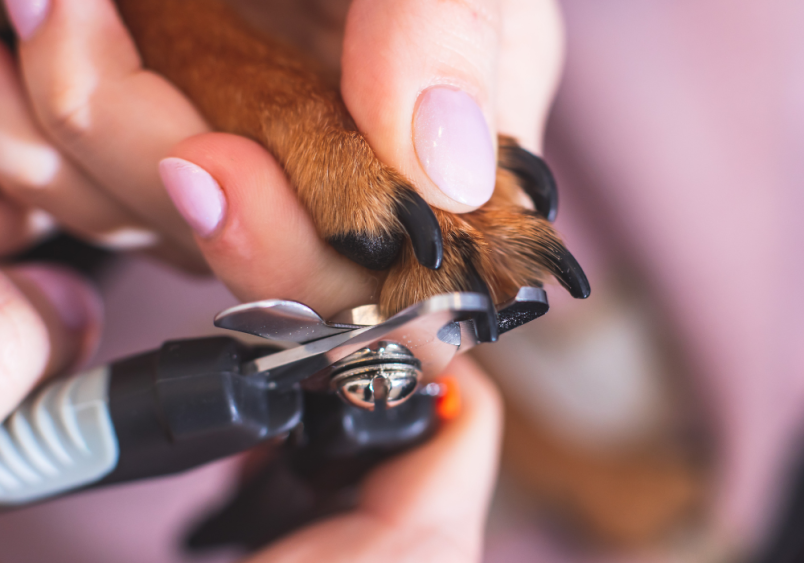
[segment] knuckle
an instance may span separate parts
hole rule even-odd
[[[90,127],[91,117],[92,99],[97,89],[98,83],[97,78],[88,72],[76,72],[73,76],[59,73],[52,77],[37,106],[38,115],[42,125],[54,138],[64,142],[73,142],[86,134]]]
[[[72,96],[58,93],[52,96],[41,114],[43,125],[50,134],[63,142],[74,142],[79,139],[88,131],[90,123],[90,103],[89,98],[74,99]]]

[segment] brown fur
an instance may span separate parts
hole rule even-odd
[[[444,233],[444,260],[440,270],[434,271],[423,267],[416,260],[411,249],[406,247],[401,257],[391,269],[384,285],[380,303],[383,310],[394,311],[431,295],[451,291],[462,291],[470,289],[465,276],[467,264],[471,264],[489,286],[493,300],[498,304],[513,295],[522,286],[539,284],[549,276],[549,258],[562,244],[548,222],[534,212],[505,202],[498,188],[490,202],[473,213],[456,215],[441,211],[436,213]]]
[[[379,161],[354,125],[336,89],[310,69],[315,66],[293,50],[250,29],[228,7],[215,0],[118,0],[120,11],[139,48],[146,66],[164,75],[186,93],[214,128],[250,137],[262,143],[280,161],[305,207],[309,210],[321,236],[327,238],[351,232],[380,236],[401,232],[394,212],[397,201],[412,187],[406,179]],[[513,205],[516,177],[501,169],[493,200],[476,212],[459,216],[437,210],[445,245],[444,265],[436,272],[418,265],[408,243],[392,268],[379,300],[387,315],[433,294],[467,289],[465,280],[468,262],[474,265],[498,302],[510,296],[518,286],[540,283],[549,275],[544,257],[562,244],[549,223],[525,209]],[[514,144],[511,138],[500,138],[501,143]]]
[[[250,137],[262,143],[282,163],[302,202],[310,211],[322,236],[328,237],[348,229],[378,235],[398,228],[392,211],[398,183],[405,184],[392,170],[377,161],[367,143],[355,128],[338,94],[310,69],[313,65],[284,45],[259,35],[247,26],[226,6],[214,0],[119,0],[118,5],[144,60],[146,66],[166,76],[190,98],[214,128]]]
[[[214,128],[247,136],[261,142],[279,159],[324,238],[352,230],[378,234],[400,231],[393,212],[394,204],[410,183],[376,159],[367,143],[356,130],[335,88],[331,68],[321,75],[313,71],[315,64],[286,46],[254,32],[217,0],[116,0],[147,67],[166,76],[189,96]],[[643,543],[658,536],[699,502],[701,479],[689,462],[661,452],[613,452],[594,457],[550,434],[545,425],[535,425],[509,404],[506,409],[505,455],[508,466],[536,497],[583,523],[588,533],[607,542],[619,544]],[[435,293],[470,289],[465,274],[470,263],[487,282],[496,303],[507,299],[519,286],[540,283],[550,275],[549,260],[563,244],[548,222],[524,207],[518,177],[507,170],[503,150],[493,199],[477,212],[460,215],[435,210],[444,234],[444,261],[438,272],[419,265],[408,243],[388,274],[381,296],[382,309],[389,314]],[[514,138],[499,136],[499,147],[516,146]],[[0,1],[0,32],[5,29]],[[236,0],[242,4],[261,0]]]

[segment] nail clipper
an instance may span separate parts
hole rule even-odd
[[[337,414],[327,420],[328,437],[315,448],[332,450],[334,441],[352,456],[377,446],[397,451],[419,442],[437,425],[434,404],[438,391],[431,382],[456,355],[543,315],[548,309],[547,295],[542,288],[522,287],[514,299],[495,308],[486,294],[465,292],[439,295],[418,303],[389,318],[381,318],[375,305],[357,307],[326,321],[306,305],[293,301],[269,300],[235,306],[217,315],[214,322],[218,327],[262,337],[264,344],[250,347],[229,336],[167,341],[159,348],[66,378],[50,381],[36,391],[0,425],[0,507],[9,508],[92,487],[175,473],[244,451],[269,440],[285,437],[302,428],[315,428],[324,411]]]

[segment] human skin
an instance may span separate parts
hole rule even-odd
[[[211,133],[193,108],[166,80],[141,68],[138,57],[110,2],[103,0],[54,0],[42,3],[8,0],[7,5],[20,36],[17,62],[4,48],[0,56],[0,110],[15,118],[0,120],[0,139],[26,158],[0,158],[0,211],[6,214],[15,249],[32,241],[27,218],[33,209],[46,209],[57,222],[83,237],[114,247],[144,247],[174,263],[199,268],[201,255],[235,294],[245,300],[279,296],[306,302],[325,316],[372,298],[380,279],[339,256],[319,238],[274,159],[261,146],[240,137]],[[419,38],[417,48],[397,58],[387,39],[406,35],[423,20],[438,20],[438,12],[424,10],[409,18],[393,19],[388,37],[364,33],[374,22],[392,17],[360,1],[351,5],[344,40],[342,94],[360,127],[390,165],[399,165],[412,151],[411,140],[372,118],[382,108],[392,107],[398,120],[411,120],[410,107],[395,105],[396,90],[376,94],[357,69],[371,68],[379,81],[411,80],[408,90],[423,80],[461,75],[461,86],[484,100],[482,107],[490,128],[516,135],[526,148],[539,153],[543,125],[561,66],[561,28],[554,3],[507,1],[464,5],[472,11],[479,7],[491,14],[483,30],[493,40],[481,50],[471,33],[457,34],[458,44],[444,45],[438,28]],[[364,498],[356,512],[302,532],[303,541],[291,537],[261,557],[270,560],[307,560],[310,538],[320,538],[319,550],[352,534],[359,523],[373,526],[376,533],[367,544],[351,543],[361,554],[342,551],[348,561],[364,556],[373,561],[392,544],[402,561],[413,556],[462,561],[479,559],[486,508],[495,475],[499,426],[499,401],[492,386],[469,362],[454,363],[452,372],[463,381],[464,411],[430,443],[384,467],[367,481]],[[158,162],[167,157],[182,158],[210,172],[226,196],[227,222],[213,237],[194,235],[168,197],[158,174]],[[88,344],[63,347],[58,325],[47,325],[48,314],[8,285],[7,295],[28,315],[24,325],[37,335],[38,349],[6,349],[5,377],[28,361],[23,383],[7,396],[6,413],[42,377],[65,370]],[[423,63],[438,45],[449,59],[429,77],[422,75]],[[80,342],[97,338],[100,323],[95,316],[73,339]],[[431,186],[422,193],[433,205],[454,206]],[[360,56],[381,53],[385,57],[361,62]],[[539,72],[519,73],[521,67],[538,68]],[[389,491],[379,483],[399,482]],[[404,500],[387,496],[404,492]]]
[[[162,186],[157,165],[178,142],[209,130],[185,98],[161,77],[144,69],[111,1],[56,0],[34,3],[24,0],[8,0],[7,7],[21,34],[18,69],[9,58],[0,59],[0,83],[11,84],[1,93],[19,108],[30,107],[5,135],[15,142],[22,138],[56,161],[56,174],[32,183],[30,170],[41,165],[35,160],[9,162],[0,167],[0,182],[5,194],[23,205],[44,207],[65,225],[75,209],[51,204],[47,196],[80,190],[81,196],[61,198],[101,206],[101,200],[112,200],[121,215],[138,218],[138,223],[107,225],[84,235],[109,241],[122,231],[151,232],[152,251],[188,262],[195,256],[190,232]],[[415,2],[394,3],[393,14],[358,1],[351,4],[346,16],[340,93],[357,124],[385,163],[409,172],[413,141],[384,120],[397,124],[412,119],[411,95],[414,101],[421,88],[434,82],[455,84],[478,99],[492,133],[499,131],[517,136],[524,147],[539,153],[545,117],[557,83],[561,58],[561,26],[556,6],[550,1],[530,2],[485,0],[449,8],[468,11],[467,28],[447,37],[439,27],[426,26],[414,42],[403,44],[397,40],[418,30],[418,22],[440,20],[443,3],[428,3],[429,10],[414,9]],[[379,279],[329,252],[321,267],[335,296],[319,285],[323,277],[309,270],[293,294],[277,294],[289,281],[278,274],[236,282],[220,269],[215,270],[244,301],[273,295],[294,299],[312,295],[310,305],[327,314],[374,298]],[[237,243],[245,255],[251,249],[272,247],[273,232],[294,233],[296,223],[286,224],[279,219],[271,229],[259,228]],[[452,205],[424,180],[415,184],[429,202],[458,212],[467,206]],[[242,209],[249,224],[258,224],[265,207],[249,206]],[[386,20],[388,33],[380,36],[367,32]],[[374,91],[379,85],[400,83],[398,89]],[[271,254],[261,254],[263,265],[272,263]],[[233,152],[223,144],[212,149]],[[229,216],[229,226],[241,218]],[[405,104],[397,98],[405,91]],[[375,80],[365,81],[367,71]],[[481,24],[473,21],[482,13]]]
[[[461,407],[457,417],[443,423],[436,436],[425,444],[380,466],[365,479],[359,504],[350,512],[324,521],[290,535],[252,557],[249,561],[378,561],[409,561],[415,559],[438,561],[479,561],[488,506],[496,479],[501,429],[501,401],[494,386],[472,361],[460,359],[454,361],[447,370],[458,382]],[[0,275],[0,391],[0,419],[4,418],[29,391],[31,384],[81,361],[98,340],[100,324],[100,304],[94,289],[76,275],[61,268],[38,265],[27,265],[8,269]]]
[[[719,524],[732,542],[744,544],[756,541],[758,522],[766,519],[766,504],[788,446],[787,436],[796,429],[802,394],[796,359],[777,352],[802,333],[791,320],[801,308],[794,286],[800,278],[799,242],[801,233],[792,217],[799,208],[792,189],[782,198],[773,175],[780,173],[771,127],[794,124],[777,138],[795,137],[800,117],[766,120],[754,109],[791,107],[803,97],[791,95],[780,104],[778,80],[783,76],[792,80],[801,73],[781,71],[773,65],[795,55],[785,41],[794,36],[797,16],[759,1],[746,3],[739,10],[721,1],[646,6],[625,0],[606,4],[584,1],[566,1],[577,44],[565,101],[559,109],[557,129],[574,140],[566,150],[573,166],[580,162],[593,171],[599,198],[580,187],[574,195],[564,183],[563,201],[607,201],[605,218],[595,206],[583,221],[565,205],[559,221],[575,245],[596,220],[608,219],[632,256],[649,271],[656,296],[667,298],[688,352],[697,358],[701,374],[720,409],[720,423],[728,455],[723,457],[724,484],[718,497]],[[500,56],[497,63],[504,78],[497,91],[497,129],[514,132],[533,151],[540,153],[540,134],[545,104],[528,105],[534,90],[515,80],[533,80],[536,73],[525,73],[520,58]],[[354,100],[367,108],[361,127],[367,135],[383,137],[383,126],[375,120],[384,104],[382,95],[373,101],[370,87]],[[556,27],[534,30],[531,18],[507,19],[504,23],[527,31],[511,44],[549,39]],[[2,233],[26,217],[6,205],[0,206]],[[537,48],[548,64],[535,60],[528,64],[541,72],[558,65],[548,49]],[[763,266],[735,279],[733,273],[743,271],[746,256],[763,256]],[[400,57],[382,78],[387,79],[417,60]],[[244,289],[256,293],[271,289],[273,280],[258,279]],[[799,166],[795,150],[784,165],[791,180]],[[338,285],[336,269],[315,281]],[[595,248],[578,256],[586,265],[598,255]],[[781,280],[792,286],[783,292],[767,291]],[[254,240],[254,256],[268,256]],[[301,280],[300,295],[315,289]],[[772,224],[787,230],[774,239]],[[713,153],[702,144],[707,139],[715,139]],[[390,141],[387,159],[393,164],[394,143]],[[0,244],[20,244],[9,238],[0,236]],[[569,233],[568,220],[583,224]],[[759,326],[774,326],[778,332],[758,331]],[[785,369],[767,368],[783,361],[789,364]],[[770,196],[757,200],[757,186]],[[371,292],[372,280],[366,278],[363,291]],[[361,108],[349,105],[357,120]],[[14,231],[19,239],[31,236],[23,231]],[[721,280],[729,280],[728,291],[722,291]],[[783,310],[785,320],[770,316]],[[745,294],[761,299],[743,302]],[[772,48],[789,55],[768,53]],[[342,92],[349,99],[348,83]],[[689,109],[706,112],[705,118]]]

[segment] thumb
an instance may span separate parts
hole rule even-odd
[[[98,343],[102,315],[100,298],[94,289],[79,276],[61,267],[42,264],[24,264],[0,271],[0,422],[17,405],[42,377],[66,370],[87,359]]]
[[[496,168],[495,88],[500,30],[500,9],[495,0],[473,0],[465,2],[417,1],[377,2],[370,0],[353,0],[347,19],[342,64],[342,96],[356,124],[380,159],[408,177],[431,205],[454,212],[465,212],[483,205],[493,193]]]
[[[447,370],[455,376],[460,390],[460,414],[445,424],[427,443],[386,462],[371,473],[363,484],[359,504],[353,511],[321,521],[298,531],[271,545],[246,563],[265,563],[279,561],[309,562],[318,561],[360,563],[381,561],[391,563],[418,561],[480,561],[487,512],[496,480],[500,444],[502,411],[499,395],[492,382],[474,363],[464,358],[458,358]]]

